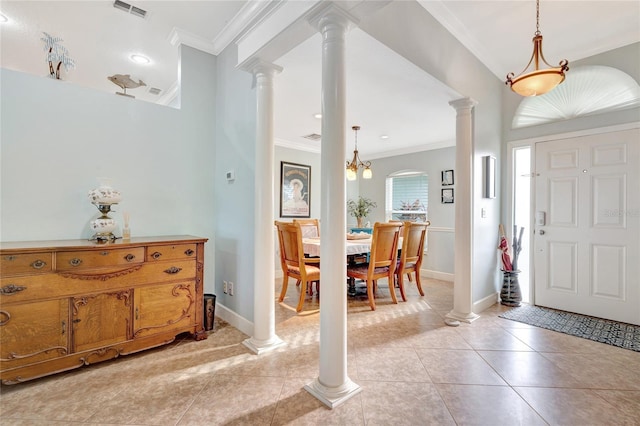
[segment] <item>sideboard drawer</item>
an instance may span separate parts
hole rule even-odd
[[[124,249],[109,249],[90,251],[82,251],[60,252],[56,253],[56,270],[61,271],[74,270],[106,266],[126,265],[140,263],[144,262],[144,247],[133,247]]]
[[[0,271],[3,276],[18,275],[23,274],[44,273],[52,271],[52,252],[43,252],[41,253],[34,253],[12,254],[3,255],[0,260]]]
[[[148,247],[146,260],[150,262],[177,259],[181,259],[196,258],[196,244],[179,244],[177,245],[169,245]]]

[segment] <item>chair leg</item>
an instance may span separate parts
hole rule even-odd
[[[299,286],[301,284],[301,280],[297,280],[296,282],[296,286]]]
[[[395,293],[394,282],[394,278],[392,274],[388,279],[388,283],[389,289],[393,303],[396,304],[398,303],[397,298]]]
[[[407,301],[405,293],[403,277],[403,275],[402,273],[398,273],[397,275],[396,273],[398,284],[398,285],[402,299],[402,300],[406,302]]]
[[[286,295],[288,285],[288,281],[289,277],[285,274],[284,278],[283,279],[282,287],[279,299],[279,302],[282,302],[284,299]]]
[[[423,296],[425,295],[421,285],[420,275],[419,270],[417,270],[415,271],[416,281],[417,287],[419,292],[421,296]]]
[[[301,284],[299,301],[297,306],[296,308],[296,312],[300,312],[302,309],[306,295],[307,283],[306,281],[302,281]]]
[[[375,310],[376,309],[374,297],[374,292],[373,287],[376,281],[372,281],[368,280],[366,282],[367,289],[367,293],[371,310]]]

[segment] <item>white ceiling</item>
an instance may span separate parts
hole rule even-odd
[[[114,8],[112,1],[82,1],[1,1],[0,12],[10,20],[1,25],[1,67],[44,76],[49,72],[41,39],[43,31],[63,39],[62,43],[76,63],[75,68],[63,73],[63,79],[102,91],[115,92],[121,89],[106,79],[112,74],[129,74],[135,79],[142,79],[148,86],[128,90],[136,99],[162,103],[170,97],[177,81],[178,54],[171,37],[177,34],[191,44],[215,54],[233,37],[234,23],[251,8],[258,8],[256,1],[126,1],[149,12],[144,20]],[[363,127],[358,134],[358,147],[364,160],[390,153],[414,152],[418,148],[447,146],[453,144],[455,111],[441,106],[460,96],[358,29],[349,32],[347,43],[347,120],[348,150],[353,149],[352,124]],[[501,80],[510,72],[519,73],[528,61],[532,50],[531,39],[535,30],[535,0],[489,1],[480,0],[462,1],[418,0],[420,4],[445,26]],[[640,41],[640,2],[636,0],[576,1],[542,0],[540,15],[540,29],[544,37],[544,55],[552,65],[565,58],[570,62],[631,43]],[[306,140],[301,136],[320,132],[320,121],[312,116],[320,111],[320,37],[314,36],[276,62],[285,69],[275,80],[276,93],[275,136],[279,144],[297,146],[318,147],[319,143]],[[144,54],[152,60],[149,65],[136,65],[128,59],[134,53]],[[152,87],[161,89],[161,95],[150,95],[147,90]]]

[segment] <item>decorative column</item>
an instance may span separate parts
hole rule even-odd
[[[455,326],[461,321],[469,323],[479,317],[473,313],[472,288],[473,259],[472,255],[473,239],[472,224],[473,196],[473,109],[477,103],[474,99],[465,98],[450,102],[451,106],[456,109],[456,159],[455,163],[456,183],[455,211],[454,272],[454,308],[446,315],[445,324]]]
[[[258,355],[285,344],[275,333],[275,289],[273,284],[275,280],[275,271],[274,205],[274,155],[273,122],[274,111],[273,100],[273,77],[276,72],[281,72],[282,68],[276,65],[253,59],[243,67],[254,74],[256,87],[257,109],[256,119],[255,194],[255,211],[261,213],[254,215],[254,282],[254,329],[253,336],[242,343]]]
[[[360,387],[347,377],[347,296],[346,273],[346,173],[344,157],[346,150],[346,91],[345,38],[350,22],[356,22],[346,12],[332,4],[323,4],[310,20],[322,34],[322,83],[321,106],[322,117],[321,168],[321,265],[319,377],[304,388],[330,408],[336,407],[361,391]]]

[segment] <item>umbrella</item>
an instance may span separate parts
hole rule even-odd
[[[509,248],[509,244],[502,224],[499,225],[500,239],[498,249],[502,251],[501,259],[502,257],[503,270],[508,271],[512,271],[512,265],[510,257],[508,252]]]

